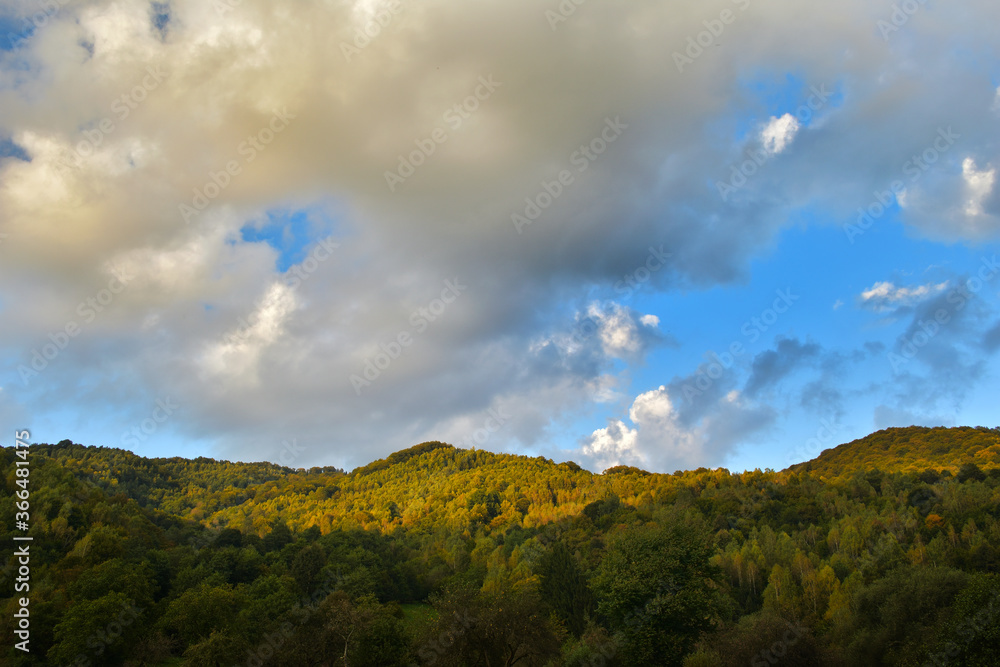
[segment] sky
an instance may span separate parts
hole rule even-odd
[[[574,461],[595,472],[620,464],[661,472],[698,468],[781,469],[882,428],[915,425],[996,425],[1000,339],[1000,63],[997,2],[737,0],[693,1],[505,0],[452,1],[102,0],[2,1],[0,14],[0,437],[13,444],[15,430],[30,430],[32,440],[125,448],[144,456],[184,456],[350,469],[423,441]]]

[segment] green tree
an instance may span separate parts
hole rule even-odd
[[[195,588],[187,590],[170,603],[160,621],[161,626],[180,640],[183,646],[189,646],[208,638],[213,631],[227,630],[233,626],[238,610],[244,606],[245,600],[230,585],[216,586],[203,584]]]
[[[960,466],[956,476],[959,482],[963,483],[971,479],[972,480],[980,482],[986,479],[986,474],[974,463],[969,462]]]
[[[323,548],[316,543],[301,550],[292,561],[290,572],[303,593],[309,592],[314,586],[321,571],[326,564],[327,557]]]
[[[226,632],[217,631],[213,630],[207,638],[187,648],[183,654],[185,667],[227,667],[233,663],[234,656],[241,656],[247,649],[247,643],[241,639]]]
[[[292,542],[293,538],[290,530],[284,521],[279,519],[272,522],[271,530],[263,539],[263,546],[266,552],[278,551],[288,544]]]
[[[46,654],[52,664],[72,664],[82,657],[91,663],[106,664],[119,664],[138,627],[136,622],[140,613],[131,599],[121,592],[112,592],[97,599],[79,601],[69,608],[55,627],[55,643]]]
[[[741,618],[738,623],[713,636],[710,641],[703,642],[707,654],[715,656],[715,660],[707,660],[703,663],[720,667],[769,667],[776,664],[790,665],[820,665],[818,645],[809,628],[767,609]]]
[[[1000,645],[1000,574],[975,573],[970,578],[955,600],[950,621],[942,632],[935,648],[926,659],[932,664],[947,664],[951,667],[989,667],[997,664],[997,649]]]
[[[664,527],[646,527],[624,531],[615,536],[602,560],[592,584],[598,599],[598,610],[622,636],[622,659],[624,664],[640,666],[680,665],[700,634],[712,628],[722,608],[716,586],[720,573],[709,561],[713,551],[706,536],[687,526],[672,525]]]
[[[921,663],[920,657],[928,650],[927,645],[959,592],[964,587],[968,574],[948,568],[905,567],[897,569],[858,592],[852,605],[852,624],[843,640],[846,644],[847,657],[852,666]]]
[[[98,564],[91,568],[83,571],[78,578],[69,588],[70,594],[77,599],[98,599],[110,592],[121,592],[140,606],[145,607],[151,604],[156,585],[153,579],[153,571],[148,563],[130,563],[121,559],[113,559]]]
[[[494,580],[488,591],[476,591],[470,587],[453,588],[432,600],[439,618],[418,645],[417,654],[423,664],[436,664],[445,667],[465,667],[469,665],[490,665],[495,667],[540,666],[559,655],[560,639],[546,618],[533,581],[529,579],[515,582],[508,578]]]
[[[393,667],[402,663],[407,653],[407,642],[398,618],[372,596],[361,597],[355,604],[343,591],[337,591],[329,596],[322,604],[321,611],[325,620],[325,632],[335,638],[331,643],[335,648],[328,658],[345,667]]]
[[[586,628],[587,618],[594,612],[594,600],[587,581],[576,560],[562,541],[558,541],[540,560],[538,571],[540,579],[539,592],[544,603],[559,617],[574,636],[580,637]]]

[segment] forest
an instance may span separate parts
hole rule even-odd
[[[19,561],[13,555],[19,451],[3,449],[3,616],[3,665],[254,666],[586,666],[945,665],[957,667],[995,665],[1000,638],[1000,427],[910,428],[886,429],[781,471],[705,469],[658,475],[622,465],[595,475],[572,462],[460,449],[437,441],[418,445],[347,473],[336,468],[291,469],[268,463],[143,458],[124,450],[63,442],[30,446],[30,592],[14,593]],[[30,596],[31,652],[14,649],[18,597]]]

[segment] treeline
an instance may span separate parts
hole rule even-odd
[[[3,664],[18,665],[558,665],[993,665],[1000,634],[1000,429],[922,429],[885,430],[824,453],[817,460],[782,472],[706,470],[660,475],[622,466],[596,476],[569,462],[460,450],[442,443],[425,443],[349,473],[332,468],[306,470],[198,459],[145,459],[124,451],[63,443],[31,447],[31,655],[5,646]],[[1,573],[4,636],[13,637],[15,559]],[[17,488],[13,449],[2,456],[6,497]],[[14,508],[10,501],[0,509],[7,544],[13,544]]]

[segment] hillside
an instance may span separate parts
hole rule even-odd
[[[853,471],[875,469],[898,472],[920,472],[931,469],[957,474],[963,465],[974,464],[985,470],[1000,467],[1000,427],[989,429],[984,427],[932,428],[914,426],[906,428],[894,428],[882,430],[862,438],[822,452],[816,459],[792,466],[788,470],[808,472],[821,478],[835,478],[850,475]]]
[[[250,665],[578,665],[684,665],[691,667],[774,663],[780,651],[789,665],[919,664],[961,639],[960,653],[948,665],[987,664],[1000,633],[1000,612],[986,619],[975,616],[1000,596],[1000,470],[995,461],[996,432],[983,429],[910,429],[887,430],[823,453],[817,460],[781,472],[700,470],[664,475],[621,466],[595,475],[570,462],[458,449],[443,443],[423,443],[347,473],[334,468],[294,470],[266,463],[235,463],[205,459],[144,459],[127,451],[63,443],[30,447],[32,654],[8,649],[3,664]],[[4,490],[9,498],[18,489],[14,450],[3,449]],[[10,596],[17,563],[11,556],[3,565],[4,596]],[[2,506],[6,544],[12,544],[15,507]],[[1,599],[7,636],[17,601]],[[978,631],[963,634],[974,616]]]

